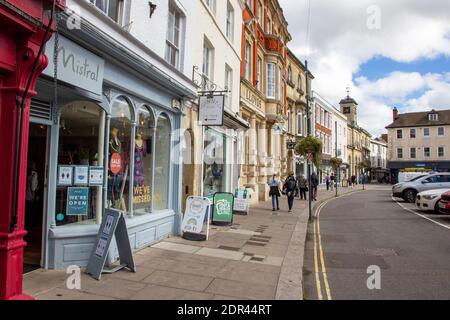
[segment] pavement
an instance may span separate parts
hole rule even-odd
[[[96,281],[86,274],[81,273],[81,289],[69,290],[66,284],[69,275],[63,270],[38,270],[24,275],[24,291],[39,300],[79,300],[124,299],[145,300],[150,299],[167,300],[231,300],[235,299],[246,300],[303,300],[303,262],[308,220],[307,201],[296,200],[292,214],[287,213],[287,198],[280,198],[281,210],[277,212],[272,212],[270,202],[251,207],[249,215],[245,216],[236,215],[232,227],[220,227],[212,226],[209,241],[199,242],[188,241],[179,237],[172,237],[135,253],[134,257],[138,272],[121,271],[113,274],[103,275],[101,281]],[[315,205],[334,197],[334,192],[324,190],[322,186],[319,190],[318,200]],[[353,192],[356,190],[345,188],[339,190],[340,194]]]
[[[310,225],[305,252],[304,287],[304,297],[308,300],[421,300],[450,299],[450,216],[444,216],[420,213],[414,206],[393,200],[389,188],[368,191],[350,195],[331,201],[318,210],[319,216],[315,223]]]

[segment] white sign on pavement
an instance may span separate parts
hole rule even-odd
[[[248,213],[249,206],[249,202],[250,194],[246,188],[238,188],[240,189],[236,189],[235,193],[234,206],[233,210],[237,212]]]
[[[225,95],[207,95],[199,97],[199,120],[203,126],[223,126],[224,111]]]
[[[186,204],[186,209],[183,220],[181,228],[183,232],[186,232],[200,234],[203,229],[203,225],[207,211],[209,210],[210,203],[209,199],[202,197],[188,197]]]

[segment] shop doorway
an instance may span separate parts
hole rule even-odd
[[[44,214],[46,194],[46,180],[48,133],[50,129],[46,125],[30,123],[27,168],[26,202],[25,209],[25,228],[28,232],[25,238],[27,245],[24,250],[24,274],[40,268],[42,265],[42,261],[44,226],[45,225]]]

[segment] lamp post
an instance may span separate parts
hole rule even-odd
[[[309,138],[312,134],[311,118],[310,105],[309,98],[310,100],[309,91],[309,80],[308,82],[309,75],[308,66],[308,62],[309,61],[305,60],[306,83],[306,101],[307,123],[307,134]],[[309,221],[313,220],[312,219],[312,197],[313,191],[312,193],[311,174],[311,160],[307,158],[307,169],[308,183],[309,195],[308,199],[309,207]]]

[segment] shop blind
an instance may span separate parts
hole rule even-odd
[[[31,103],[30,112],[30,116],[39,119],[52,121],[52,115],[50,103],[34,99],[32,99]]]

